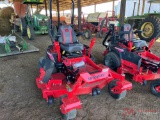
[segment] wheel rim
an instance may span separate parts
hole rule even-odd
[[[29,28],[27,28],[27,34],[30,39],[31,37],[31,33]]]
[[[146,22],[142,25],[141,30],[143,31],[142,35],[144,38],[148,38],[152,36],[154,32],[154,25],[150,22]]]
[[[105,65],[106,65],[113,70],[115,69],[115,64],[112,58],[109,58],[105,60]]]
[[[89,33],[87,32],[85,32],[85,37],[88,38],[89,38]]]
[[[23,31],[22,22],[20,25],[20,30]]]
[[[156,91],[160,93],[160,86],[156,86],[154,87]]]

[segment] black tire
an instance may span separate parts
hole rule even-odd
[[[64,120],[70,120],[75,118],[77,114],[77,110],[75,109],[72,110],[66,114],[63,114],[62,116]]]
[[[77,114],[77,110],[75,109],[72,110],[66,114],[61,113],[62,116],[64,120],[70,120],[75,118]],[[66,97],[68,95],[64,95],[60,97],[60,105],[62,105],[63,104],[62,99]]]
[[[156,81],[152,81],[150,87],[152,94],[153,94],[158,97],[160,97],[160,91],[159,93],[160,89],[158,92],[155,87],[160,86],[160,80],[154,80]]]
[[[54,97],[53,96],[49,96],[48,99],[48,105],[53,105],[54,103]]]
[[[20,27],[19,26],[14,24],[14,28],[15,32],[19,32],[20,31]]]
[[[140,24],[138,29],[143,31],[145,32],[139,33],[139,38],[142,40],[146,40],[144,41],[150,42],[150,40],[154,38],[158,38],[160,34],[160,19],[158,17],[154,16],[150,16],[146,18],[140,23],[142,24]]]
[[[117,80],[114,80],[112,81],[108,84],[108,90],[110,95],[115,99],[119,100],[125,97],[127,92],[125,89],[122,93],[118,94],[113,93],[112,88],[116,86],[117,86],[117,82],[116,84]]]
[[[120,67],[121,63],[119,58],[117,54],[113,52],[110,52],[106,54],[104,58],[104,64],[110,68],[111,69],[115,71],[117,71],[117,68]]]
[[[89,39],[88,40],[92,38],[92,32],[88,29],[84,31],[84,35],[85,39]]]
[[[35,38],[35,33],[33,27],[31,25],[27,25],[27,35],[29,40],[34,40]]]
[[[25,18],[21,18],[20,28],[22,36],[27,36],[27,23]]]

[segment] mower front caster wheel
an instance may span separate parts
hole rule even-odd
[[[92,96],[100,95],[101,91],[99,88],[96,88],[92,89]]]
[[[74,110],[71,110],[66,114],[61,113],[63,119],[66,120],[74,119],[75,118],[77,114],[77,110],[76,109],[72,109]],[[63,104],[62,99],[68,96],[64,95],[60,97],[60,105],[62,105]]]
[[[151,82],[151,86],[150,86],[152,94],[153,94],[158,97],[160,97],[160,80],[156,80]]]
[[[64,120],[70,120],[75,118],[77,114],[77,110],[75,109],[72,110],[66,114],[62,114],[62,116]]]
[[[49,105],[53,105],[54,103],[54,98],[51,96],[49,96],[48,99],[48,103]]]
[[[117,82],[116,80],[112,81],[108,84],[108,90],[110,95],[114,98],[118,100],[119,100],[125,97],[127,92],[125,89],[123,92],[119,93],[114,93],[118,91],[113,90],[115,89],[113,88],[117,86],[117,85],[116,81]]]

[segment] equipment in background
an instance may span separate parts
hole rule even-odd
[[[16,34],[14,30],[12,30],[12,33],[10,35],[6,36],[0,36],[0,57],[2,57],[7,56],[20,54],[24,53],[35,52],[40,50],[31,44],[26,42],[23,38],[24,37],[22,37],[17,34]]]
[[[8,53],[12,52],[12,50],[18,49],[18,51],[22,51],[27,50],[27,44],[25,40],[17,34],[16,34],[14,30],[12,30],[12,33],[8,36],[0,37],[0,44],[4,44],[4,46],[6,53]],[[17,36],[21,39],[21,42],[18,42],[16,39],[16,37]],[[15,36],[12,35],[17,35]]]
[[[155,54],[151,52],[151,48],[153,45],[156,39],[155,38],[151,40],[149,45],[147,45],[146,41],[142,40],[139,40],[133,37],[133,32],[132,28],[130,24],[126,24],[122,26],[120,32],[117,34],[114,33],[114,26],[112,23],[109,28],[109,32],[108,33],[105,37],[102,44],[107,48],[104,52],[104,64],[113,70],[120,74],[123,74],[128,73],[132,75],[132,79],[137,82],[138,82],[142,85],[147,85],[148,81],[151,81],[150,88],[152,93],[156,96],[160,97],[160,57],[156,56]],[[134,32],[143,32],[138,30]]]
[[[113,11],[109,11],[102,13],[96,12],[98,13],[92,13],[87,16],[86,21],[83,14],[82,21],[82,25],[81,23],[82,29],[83,32],[84,30],[84,35],[87,40],[88,38],[88,40],[92,38],[92,35],[93,33],[96,34],[97,37],[99,37],[103,38],[108,31],[109,22],[110,23],[115,24],[115,29],[118,30],[119,24],[119,22],[116,16],[115,17],[115,12]],[[75,24],[74,28],[77,32],[78,30],[78,25],[76,25]]]
[[[159,32],[160,34],[160,12],[154,11],[154,13],[150,13],[150,10],[152,3],[157,3],[155,4],[159,3],[160,5],[160,1],[158,0],[149,0],[148,2],[150,3],[149,10],[148,8],[148,13],[143,14],[142,12],[142,15],[139,15],[139,9],[137,11],[138,14],[134,16],[135,8],[134,6],[133,12],[133,16],[127,18],[127,20],[129,24],[133,24],[134,22],[134,27],[132,28],[137,29],[143,31],[143,32],[138,33],[138,35],[141,40],[146,40],[144,41],[149,42],[154,38],[158,39],[159,35],[160,36]],[[142,6],[142,11],[144,12],[143,8]],[[139,6],[140,6],[140,4],[139,2],[138,5]],[[133,3],[136,4],[136,3],[137,2]],[[140,2],[140,0],[138,1]],[[141,8],[139,7],[137,7],[139,8]]]
[[[16,14],[12,14],[10,22],[13,24],[16,31],[20,31],[18,30],[20,29],[22,36],[28,36],[29,40],[33,40],[35,38],[35,34],[48,34],[48,28],[47,30],[48,22],[48,17],[45,15],[40,14],[41,10],[45,7],[40,6],[40,4],[44,4],[44,0],[36,0],[38,1],[32,0],[24,0],[22,5],[20,2],[14,2],[14,6]],[[32,8],[35,4],[36,6],[36,10],[33,14],[33,10]]]

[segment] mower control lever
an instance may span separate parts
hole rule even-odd
[[[106,35],[102,43],[106,48],[107,46],[105,43],[111,33],[113,37],[114,35],[114,24],[109,24],[109,31]]]

